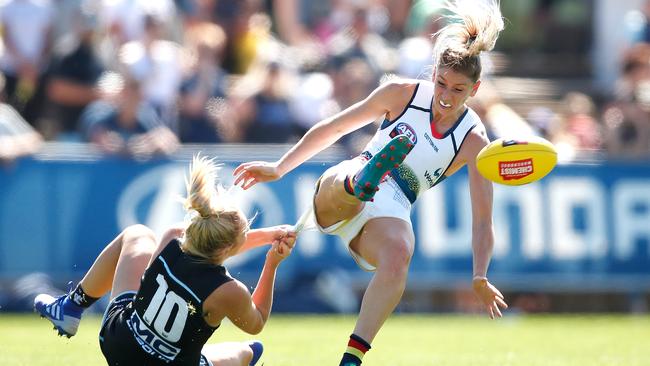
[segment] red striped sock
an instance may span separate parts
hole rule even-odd
[[[346,365],[360,365],[363,358],[365,354],[371,347],[367,342],[360,337],[352,333],[349,340],[348,345],[341,364]]]
[[[353,179],[351,176],[347,176],[345,180],[344,181],[344,188],[348,194],[349,193],[350,195],[354,195],[354,192]]]

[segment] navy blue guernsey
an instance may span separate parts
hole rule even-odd
[[[181,249],[179,240],[173,239],[152,263],[143,276],[139,290],[133,302],[134,309],[127,323],[140,347],[153,358],[151,364],[170,365],[199,365],[201,349],[216,329],[207,324],[204,319],[202,308],[204,300],[218,287],[232,280],[224,267],[207,263],[204,259],[184,253]]]

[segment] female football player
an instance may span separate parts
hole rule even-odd
[[[262,346],[260,342],[204,345],[225,317],[248,334],[257,334],[263,329],[271,311],[276,268],[291,252],[295,239],[295,233],[283,226],[249,231],[248,220],[220,186],[215,187],[216,167],[212,160],[195,157],[191,166],[185,206],[193,217],[187,227],[174,227],[167,231],[157,246],[152,230],[142,225],[129,226],[105,248],[72,293],[56,298],[42,293],[35,298],[35,309],[54,324],[60,335],[73,336],[76,332],[84,309],[111,290],[111,300],[104,316],[99,336],[101,349],[109,365],[220,365],[254,365],[261,355]],[[256,289],[251,296],[245,285],[233,278],[223,266],[224,260],[236,254],[272,242]]]
[[[500,308],[507,308],[502,294],[486,278],[493,245],[492,207],[493,193],[492,184],[478,173],[475,162],[477,154],[489,141],[484,127],[476,113],[466,106],[465,101],[475,94],[480,86],[481,66],[480,53],[492,49],[503,26],[498,0],[458,1],[449,4],[452,21],[437,34],[433,58],[434,71],[432,81],[394,80],[380,86],[365,99],[339,113],[316,124],[298,143],[276,162],[251,162],[240,165],[235,171],[235,183],[247,189],[258,183],[277,180],[314,155],[332,144],[344,135],[383,117],[383,122],[373,138],[359,157],[342,162],[326,171],[317,183],[313,209],[317,225],[323,232],[340,236],[348,245],[352,256],[362,268],[375,272],[364,294],[357,322],[340,365],[358,365],[384,322],[398,304],[404,290],[415,241],[410,219],[411,206],[419,195],[467,165],[472,206],[473,289],[491,318],[501,317]]]

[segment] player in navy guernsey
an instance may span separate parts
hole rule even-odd
[[[493,185],[480,175],[476,166],[476,155],[489,141],[479,116],[466,105],[467,98],[475,95],[480,85],[481,69],[480,53],[492,49],[504,24],[497,0],[453,0],[447,7],[451,15],[448,24],[436,35],[433,56],[433,80],[406,80],[394,78],[375,89],[369,96],[335,115],[317,123],[277,162],[251,162],[240,165],[235,171],[235,183],[246,189],[258,183],[272,181],[280,178],[345,135],[377,120],[382,121],[375,135],[359,157],[344,161],[328,169],[317,182],[312,213],[303,214],[304,223],[311,223],[323,232],[340,236],[348,246],[352,256],[362,268],[375,272],[365,292],[356,325],[340,364],[344,366],[359,365],[378,331],[399,302],[406,285],[409,264],[414,250],[415,240],[410,218],[411,207],[420,195],[463,167],[467,165],[472,209],[473,290],[491,318],[502,316],[500,309],[507,307],[502,294],[487,280],[487,271],[494,243],[492,221]]]
[[[256,334],[262,330],[271,312],[275,274],[278,265],[291,253],[295,240],[295,232],[287,225],[249,231],[249,221],[220,186],[215,186],[216,168],[212,160],[195,157],[191,165],[186,206],[192,218],[187,226],[183,225],[169,229],[157,245],[153,231],[142,225],[129,226],[103,250],[74,291],[57,298],[44,294],[38,295],[34,300],[35,309],[54,324],[60,335],[75,336],[84,309],[110,291],[111,300],[104,316],[99,336],[101,349],[109,365],[122,366],[186,365],[241,366],[257,364],[262,352],[261,342],[235,342],[211,345],[205,343],[225,318],[247,333]],[[228,257],[265,244],[271,244],[257,287],[251,296],[245,285],[233,278],[222,264]]]

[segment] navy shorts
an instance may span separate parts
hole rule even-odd
[[[134,310],[132,304],[136,292],[126,292],[119,295],[110,302],[105,312],[100,331],[99,338],[101,350],[109,366],[165,366],[169,364],[151,357],[140,347],[128,326],[127,322]],[[211,362],[202,354],[198,366],[213,366]]]

